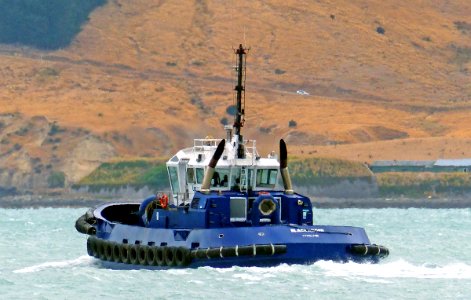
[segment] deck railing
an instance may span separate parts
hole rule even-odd
[[[208,139],[194,139],[194,143],[193,150],[196,153],[202,153],[212,151],[214,151],[221,140],[222,139],[212,139],[206,138]],[[256,140],[245,140],[244,143],[246,154],[248,154],[252,157],[252,161],[253,160],[260,156],[259,155],[256,148]]]

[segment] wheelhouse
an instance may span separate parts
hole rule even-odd
[[[236,191],[240,192],[261,191],[267,191],[279,189],[280,174],[279,169],[280,165],[274,152],[264,158],[260,157],[256,149],[256,141],[250,141],[250,145],[243,148],[246,150],[244,158],[238,158],[235,154],[235,144],[227,143],[221,158],[218,162],[211,180],[210,189],[218,191]],[[219,139],[195,139],[193,147],[181,150],[167,162],[167,167],[172,195],[175,204],[187,203],[193,198],[195,191],[200,191],[209,162],[216,149],[217,145],[221,140]]]

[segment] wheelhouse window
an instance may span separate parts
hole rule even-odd
[[[236,190],[240,189],[241,179],[241,169],[239,168],[232,168],[231,179],[231,189]]]
[[[228,187],[229,185],[229,181],[230,169],[224,168],[216,168],[212,178],[211,185],[214,187]]]
[[[188,168],[187,171],[187,183],[194,184],[195,182],[195,169],[193,168]]]
[[[230,181],[229,183],[232,190],[238,190],[241,188],[245,189],[246,188],[247,188],[252,191],[253,185],[253,176],[254,172],[253,169],[248,169],[243,170],[239,167],[233,167],[231,170],[230,177]]]
[[[196,180],[197,184],[202,184],[204,176],[204,169],[202,168],[198,168],[194,169],[196,170]]]
[[[178,175],[177,171],[177,167],[168,167],[168,170],[170,181],[171,186],[173,193],[178,193],[180,192],[179,188]]]
[[[256,186],[259,187],[270,188],[274,188],[276,183],[278,173],[278,169],[259,169],[257,170],[256,179]]]

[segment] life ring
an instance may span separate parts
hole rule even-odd
[[[159,197],[159,203],[162,209],[166,209],[168,206],[169,200],[167,195],[165,194],[161,194]]]
[[[148,250],[146,249],[150,248],[146,245],[142,245],[138,247],[138,260],[140,265],[147,265],[148,263],[147,258]]]
[[[263,216],[267,217],[271,215],[272,213],[276,211],[277,206],[273,198],[263,198],[259,203],[258,207],[259,211]]]
[[[191,259],[190,254],[191,256],[190,250],[184,247],[177,247],[175,250],[174,257],[175,255],[174,261],[175,259],[175,264],[179,267],[183,267],[189,265],[191,261]]]
[[[168,266],[174,266],[176,265],[175,254],[175,249],[177,248],[171,247],[163,247],[164,249],[163,253],[165,264]]]

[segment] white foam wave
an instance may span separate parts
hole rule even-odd
[[[41,271],[52,268],[66,268],[90,263],[93,259],[92,257],[85,255],[72,260],[47,262],[36,265],[31,266],[20,269],[14,270],[13,273],[32,273]]]
[[[176,275],[189,275],[192,273],[189,270],[185,269],[170,269],[165,272],[168,272],[169,274]]]
[[[360,264],[351,262],[342,264],[329,261],[319,261],[313,265],[324,271],[327,276],[344,277],[362,277],[363,279],[370,278],[423,278],[446,279],[471,279],[471,265],[464,263],[452,263],[442,266],[426,264],[422,265],[415,265],[404,260],[401,259],[393,262],[374,264]]]

